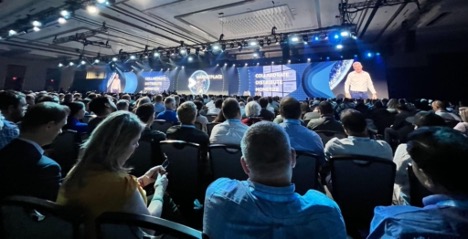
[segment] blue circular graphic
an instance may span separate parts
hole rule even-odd
[[[192,94],[198,95],[201,94],[206,94],[208,91],[210,87],[210,77],[206,72],[201,70],[197,70],[192,74],[188,80],[188,87]]]

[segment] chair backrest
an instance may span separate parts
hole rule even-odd
[[[186,202],[190,201],[193,202],[200,189],[200,184],[202,168],[200,166],[200,146],[197,144],[189,142],[177,140],[167,140],[159,142],[162,152],[167,156],[168,164],[167,168],[169,182],[168,191],[176,203]]]
[[[131,157],[127,160],[126,165],[132,168],[131,174],[137,177],[141,176],[145,173],[152,167],[156,166],[156,161],[153,155],[152,142],[145,140],[140,140],[139,142],[139,146],[135,151]]]
[[[24,196],[15,196],[4,199],[0,204],[0,238],[7,239],[29,238],[42,239],[58,238],[69,239],[77,239],[82,237],[80,228],[83,221],[83,215],[70,209],[56,204],[56,203],[42,199]]]
[[[203,128],[203,125],[199,122],[195,122],[195,127],[200,130],[204,129]]]
[[[152,124],[151,129],[156,130],[158,130],[162,132],[166,133],[166,132],[173,124],[172,122],[164,121],[166,120],[157,119],[155,120],[154,120]]]
[[[50,149],[50,153],[48,153],[48,156],[55,160],[61,166],[62,170],[62,176],[65,177],[68,172],[73,166],[77,162],[79,151],[79,145],[81,144],[81,140],[80,136],[77,131],[71,130],[66,130],[59,134],[55,139],[51,145]]]
[[[304,152],[296,151],[296,165],[293,170],[292,181],[295,185],[296,192],[302,195],[306,193],[310,189],[317,189],[318,183],[319,158],[320,156]]]
[[[209,146],[209,155],[211,163],[211,167],[213,175],[214,180],[223,177],[240,180],[244,180],[248,178],[241,166],[240,159],[243,156],[239,145],[234,145],[214,144]]]
[[[409,191],[410,203],[412,206],[416,206],[421,207],[423,206],[422,200],[423,198],[432,194],[429,190],[424,187],[417,178],[412,168],[412,164],[408,164],[407,171],[409,183]]]
[[[340,139],[348,137],[344,133],[330,130],[314,130],[320,137],[321,138],[324,145],[331,139],[336,137]]]
[[[144,232],[140,229],[146,229],[155,231],[156,235],[166,235],[172,238],[179,238],[202,239],[202,232],[181,224],[152,216],[147,215],[117,212],[106,212],[99,216],[96,220],[97,235],[99,239],[114,239],[123,238],[127,239],[138,238],[153,238],[151,237],[144,237]]]
[[[215,125],[220,124],[217,122],[211,122],[207,124],[207,132],[208,136],[210,136],[213,128],[214,128]]]
[[[353,155],[338,155],[330,157],[330,162],[332,186],[332,194],[334,199],[340,207],[347,226],[351,225],[367,229],[373,216],[375,206],[382,206],[391,205],[392,202],[393,188],[395,178],[396,166],[391,160],[374,157]]]

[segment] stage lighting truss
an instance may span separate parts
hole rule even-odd
[[[75,11],[82,9],[85,9],[89,6],[93,6],[97,8],[103,8],[108,7],[115,4],[115,0],[78,0],[76,1],[65,1],[65,4],[58,7],[52,7],[36,13],[34,14],[28,14],[26,17],[18,19],[13,23],[0,28],[0,39],[7,39],[34,32],[37,32],[43,28],[58,24],[66,24],[69,19],[73,18]]]

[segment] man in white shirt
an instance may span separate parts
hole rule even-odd
[[[232,98],[227,98],[222,104],[222,112],[226,120],[222,123],[215,125],[211,132],[210,139],[210,144],[220,144],[239,145],[242,138],[249,127],[241,122],[241,116],[239,104],[236,99]]]
[[[348,76],[345,82],[345,90],[344,88],[346,98],[361,99],[367,99],[368,97],[367,90],[371,91],[372,95],[372,99],[377,99],[377,93],[374,88],[373,83],[370,76],[368,72],[363,71],[363,65],[359,62],[354,62],[353,67],[354,71],[348,74]]]

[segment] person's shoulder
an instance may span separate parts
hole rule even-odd
[[[206,191],[206,195],[207,197],[217,195],[225,195],[230,193],[231,192],[239,189],[240,186],[241,188],[243,184],[242,182],[244,181],[239,181],[234,179],[224,178],[219,178],[213,182],[209,185]]]
[[[334,212],[339,213],[340,211],[339,207],[335,201],[334,201],[324,194],[318,191],[312,189],[307,191],[304,195],[300,197],[304,204],[304,206],[311,210],[312,210],[316,213],[321,213]]]
[[[181,128],[181,126],[179,125],[174,125],[167,129],[166,134],[166,136],[170,136],[169,135],[177,133]]]

